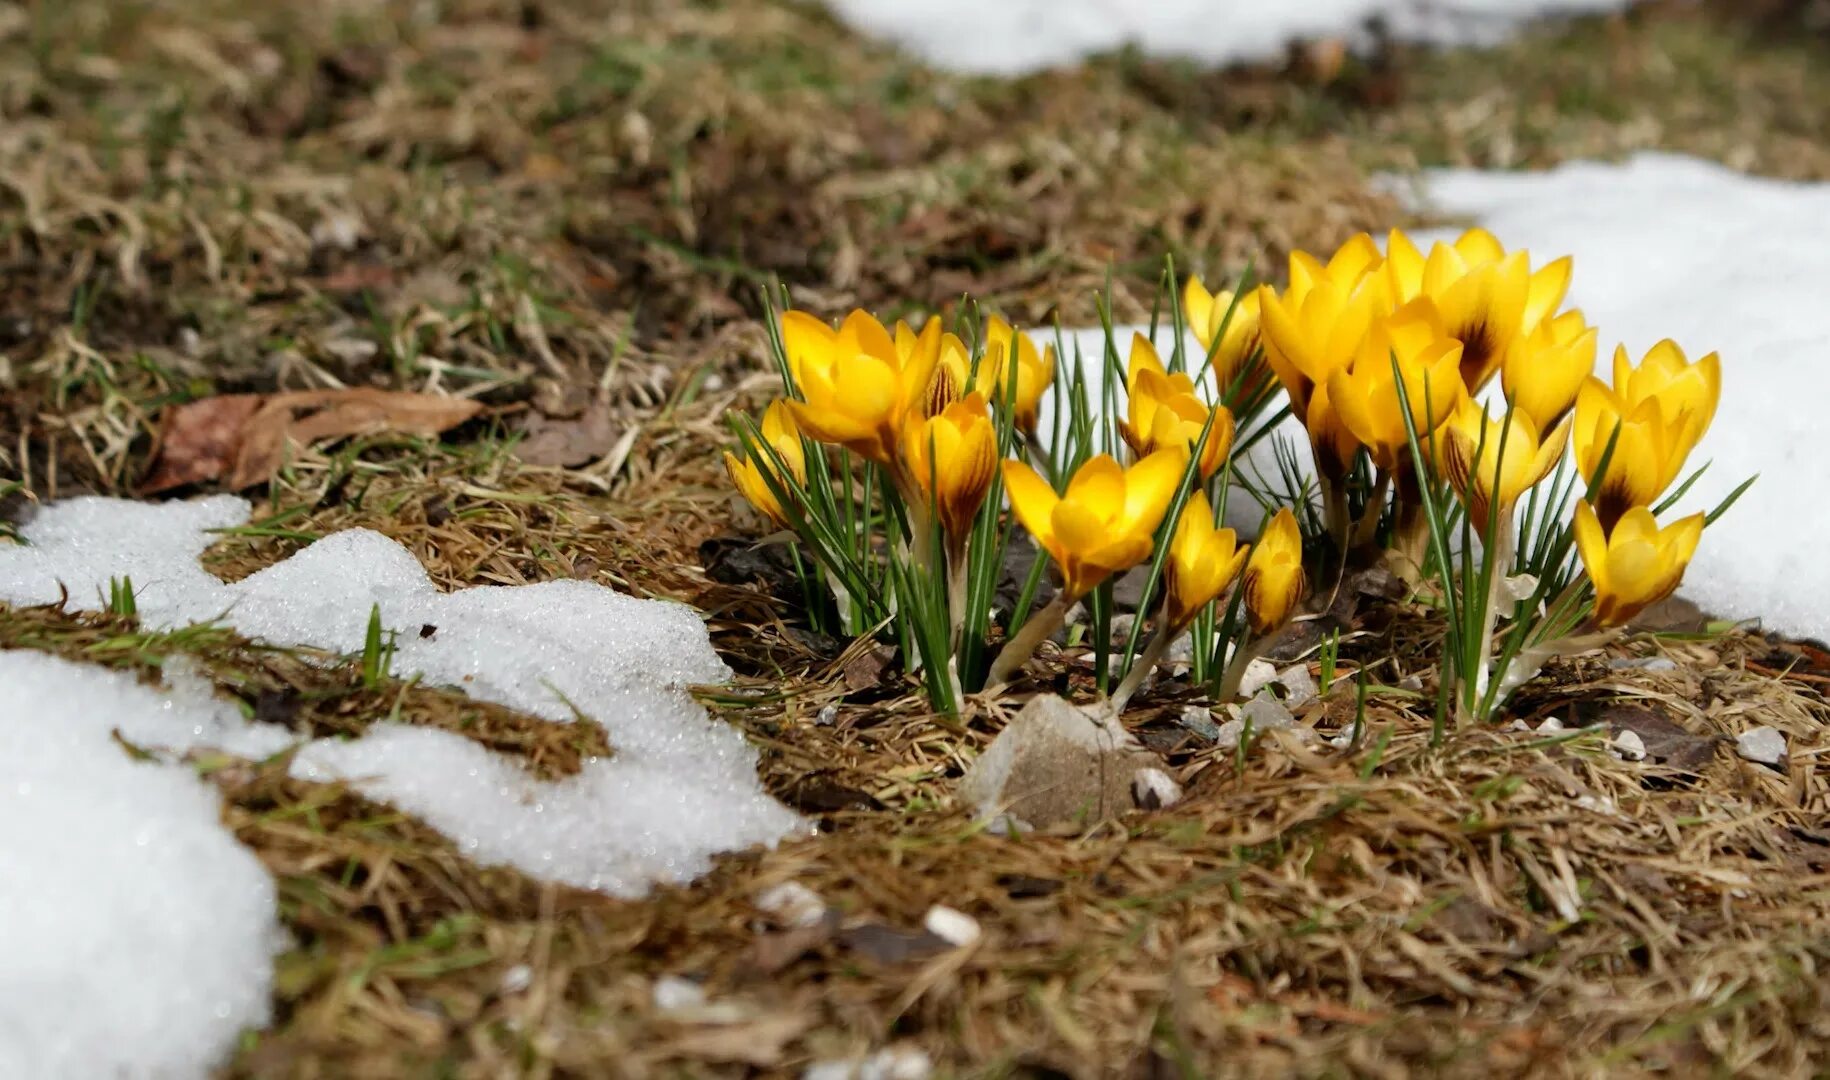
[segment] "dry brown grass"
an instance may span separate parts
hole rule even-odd
[[[1830,800],[1824,776],[1826,656],[1749,635],[1635,641],[1679,662],[1672,674],[1614,670],[1595,657],[1554,670],[1519,702],[1532,720],[1636,703],[1703,737],[1774,725],[1792,740],[1785,771],[1746,764],[1721,747],[1697,774],[1612,758],[1598,735],[1464,731],[1436,749],[1409,698],[1375,694],[1357,749],[1267,740],[1243,757],[1205,747],[1173,724],[1174,684],[1142,697],[1132,718],[1190,787],[1182,806],[1065,835],[992,838],[947,807],[954,777],[995,732],[1006,703],[982,708],[963,730],[937,723],[899,681],[857,677],[856,650],[811,636],[763,589],[708,580],[699,544],[747,527],[717,474],[721,412],[766,393],[754,291],[778,275],[815,308],[939,309],[970,290],[1022,318],[1083,320],[1110,266],[1121,316],[1142,314],[1161,257],[1220,274],[1391,223],[1398,208],[1365,186],[1364,170],[1442,163],[1531,164],[1657,145],[1784,177],[1830,178],[1830,78],[1821,41],[1668,6],[1482,51],[1398,52],[1350,65],[1324,86],[1282,70],[1207,73],[1126,56],[1008,84],[950,78],[853,37],[810,6],[641,0],[342,0],[328,7],[205,0],[70,0],[0,8],[0,473],[25,479],[13,502],[127,488],[142,471],[160,405],[214,392],[367,384],[475,395],[493,412],[442,442],[374,438],[301,454],[207,563],[236,578],[340,527],[374,527],[406,544],[444,588],[574,576],[699,604],[748,693],[708,690],[707,701],[762,747],[765,784],[821,823],[819,838],[728,857],[696,885],[621,902],[470,864],[427,827],[339,788],[287,780],[285,763],[199,762],[224,790],[226,820],[275,873],[293,942],[275,986],[276,1018],[224,1071],[259,1076],[778,1074],[885,1045],[921,1045],[946,1075],[1808,1074],[1822,1066],[1830,933]],[[118,618],[0,609],[0,642],[153,671],[166,656],[191,656],[229,693],[312,732],[355,731],[395,707],[561,774],[604,745],[594,725],[557,726],[428,687],[364,689],[346,665],[255,647],[226,633],[148,635]],[[534,469],[511,450],[521,416],[590,386],[608,394],[616,444],[582,469]],[[1420,623],[1370,611],[1346,655],[1390,682],[1425,666]],[[789,880],[816,891],[834,914],[797,933],[756,909],[758,891]],[[968,950],[938,950],[918,930],[936,902],[969,912],[985,936]],[[703,980],[711,1010],[661,1011],[652,989],[667,974]],[[1340,693],[1301,714],[1328,735],[1351,720]]]

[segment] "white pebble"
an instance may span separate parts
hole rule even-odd
[[[526,964],[517,964],[512,966],[503,973],[499,983],[499,992],[505,995],[512,995],[524,992],[531,986],[533,975],[532,968]]]
[[[1624,730],[1615,734],[1609,748],[1613,755],[1623,760],[1637,762],[1646,758],[1646,747],[1639,733],[1629,730]]]
[[[932,1061],[925,1051],[913,1046],[899,1046],[886,1049],[861,1060],[815,1062],[802,1073],[803,1080],[926,1080],[933,1073]]]
[[[1736,752],[1741,758],[1761,764],[1779,766],[1788,755],[1787,741],[1782,733],[1770,727],[1761,726],[1747,730],[1736,737]]]
[[[697,982],[676,975],[666,975],[657,980],[652,989],[652,998],[655,1008],[663,1012],[674,1012],[691,1010],[704,1006],[706,999],[705,991]]]
[[[773,916],[785,926],[805,928],[816,925],[825,917],[826,905],[820,896],[809,888],[797,882],[790,881],[771,886],[757,895],[754,901],[757,908]]]
[[[978,941],[982,934],[981,926],[972,916],[953,908],[943,905],[934,905],[927,912],[923,921],[924,928],[930,933],[957,947],[967,947]]]
[[[1247,700],[1256,696],[1262,689],[1278,679],[1276,668],[1270,662],[1263,659],[1254,659],[1248,663],[1239,687],[1239,696]]]
[[[1183,788],[1163,770],[1155,768],[1143,768],[1133,776],[1133,795],[1140,806],[1154,806],[1158,808],[1165,808],[1175,805],[1183,796]]]

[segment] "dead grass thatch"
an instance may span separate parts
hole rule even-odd
[[[1058,835],[992,837],[949,807],[953,782],[1013,705],[991,702],[960,728],[939,723],[873,647],[808,634],[747,552],[748,529],[717,473],[721,412],[764,394],[756,289],[778,276],[810,307],[933,311],[970,291],[1022,319],[1084,321],[1109,271],[1120,317],[1145,315],[1160,261],[1227,276],[1398,218],[1365,171],[1447,163],[1516,166],[1658,146],[1788,178],[1830,178],[1830,67],[1798,4],[1764,3],[1759,21],[1674,3],[1532,33],[1491,50],[1414,51],[1214,73],[1123,54],[1008,83],[946,76],[854,36],[812,5],[588,0],[342,0],[329,6],[72,0],[0,8],[0,473],[9,519],[38,499],[130,488],[144,471],[160,407],[214,393],[366,385],[467,395],[490,409],[443,441],[373,437],[300,452],[206,561],[237,578],[341,527],[375,527],[407,545],[443,588],[571,576],[698,603],[740,682],[702,696],[760,746],[768,789],[820,823],[819,837],[726,858],[699,883],[621,902],[474,865],[422,824],[335,786],[287,780],[285,762],[198,761],[224,792],[226,820],[275,873],[292,942],[275,984],[275,1018],[224,1071],[249,1076],[792,1074],[808,1063],[918,1046],[946,1076],[1812,1073],[1826,1045],[1830,807],[1822,768],[1830,657],[1750,633],[1636,638],[1628,649],[1671,659],[1664,672],[1580,657],[1528,687],[1517,716],[1597,725],[1577,732],[1464,731],[1435,748],[1407,680],[1428,692],[1429,627],[1411,611],[1362,611],[1342,660],[1380,683],[1355,746],[1276,735],[1244,754],[1207,745],[1174,722],[1184,693],[1170,680],[1141,697],[1131,719],[1191,792],[1180,806]],[[184,657],[259,714],[317,733],[352,732],[395,709],[562,775],[608,745],[596,725],[554,725],[430,687],[365,687],[341,659],[265,649],[218,630],[158,635],[113,617],[0,608],[0,642],[141,670]],[[567,421],[596,409],[584,466],[534,467],[515,455],[525,420]],[[1729,741],[1756,724],[1785,732],[1791,756],[1778,770],[1740,760]],[[959,950],[922,929],[936,903],[967,913],[983,936]],[[1337,737],[1353,721],[1350,692],[1299,709],[1304,728]],[[804,925],[763,903],[766,889],[792,883],[818,899]],[[700,983],[707,1003],[680,1007],[655,990],[670,975]],[[1640,732],[1653,759],[1621,761],[1606,746],[1616,729]]]

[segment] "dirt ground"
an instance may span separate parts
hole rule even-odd
[[[1520,168],[1654,147],[1697,154],[1761,175],[1830,180],[1830,33],[1817,2],[1667,3],[1532,31],[1491,50],[1391,47],[1334,66],[1320,49],[1257,68],[1215,72],[1124,53],[1012,82],[952,77],[852,34],[814,4],[672,0],[55,0],[0,3],[0,491],[9,524],[60,495],[135,492],[153,457],[163,409],[212,394],[367,386],[458,394],[488,408],[444,437],[364,437],[303,452],[252,496],[257,519],[210,550],[209,566],[238,578],[335,529],[367,525],[404,542],[444,587],[576,577],[700,605],[739,681],[702,697],[761,748],[767,788],[820,823],[820,836],[726,858],[701,882],[622,902],[470,863],[434,831],[339,787],[288,780],[285,761],[213,769],[231,826],[275,874],[293,947],[279,959],[273,1026],[248,1036],[225,1076],[795,1076],[810,1063],[919,1047],[943,1076],[1815,1074],[1830,1042],[1830,786],[1823,768],[1830,654],[1742,629],[1633,637],[1619,655],[1670,658],[1672,669],[1621,668],[1596,655],[1556,667],[1522,694],[1514,713],[1650,726],[1674,747],[1667,761],[1619,761],[1602,734],[1467,730],[1432,749],[1428,704],[1397,689],[1371,699],[1367,740],[1347,754],[1272,739],[1245,756],[1211,748],[1168,721],[1181,706],[1175,684],[1143,695],[1131,718],[1191,790],[1182,805],[1067,834],[996,838],[949,807],[953,782],[1000,726],[994,707],[961,729],[938,721],[894,672],[859,678],[858,650],[807,632],[746,550],[760,523],[731,496],[717,461],[726,411],[768,398],[759,295],[775,279],[815,311],[943,312],[966,292],[1026,322],[1087,323],[1108,275],[1121,317],[1145,315],[1162,259],[1221,278],[1411,219],[1369,177],[1447,163]],[[353,666],[315,664],[216,632],[152,633],[123,616],[0,607],[0,641],[155,673],[166,657],[190,655],[230,693],[308,732],[355,732],[386,712],[464,732],[556,776],[606,745],[595,725],[554,725],[433,688],[367,687]],[[1342,655],[1392,689],[1417,676],[1418,611],[1365,611]],[[832,913],[812,929],[777,926],[754,900],[783,881],[813,889]],[[1755,724],[1785,731],[1792,755],[1779,770],[1741,761],[1725,743]],[[941,948],[920,926],[934,903],[966,911],[984,930],[970,949]],[[714,1010],[662,1010],[653,989],[667,975],[701,981]],[[1332,734],[1354,708],[1338,694],[1300,711],[1305,723]]]

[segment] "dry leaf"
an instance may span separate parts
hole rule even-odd
[[[521,427],[525,437],[515,447],[514,454],[528,465],[574,467],[586,464],[607,455],[615,444],[618,432],[611,415],[611,408],[607,396],[601,393],[592,397],[575,415],[567,416],[542,410],[531,412]]]
[[[1667,718],[1639,706],[1613,706],[1603,711],[1599,719],[1607,724],[1611,734],[1629,732],[1639,736],[1647,755],[1673,768],[1690,772],[1700,772],[1714,758],[1719,740],[1712,736],[1698,736]]]
[[[207,398],[166,410],[151,468],[139,488],[142,495],[214,479],[224,473],[241,445],[247,423],[261,407],[263,395],[237,394]]]
[[[152,465],[139,490],[147,494],[227,476],[223,487],[236,491],[269,480],[284,463],[290,446],[378,432],[436,435],[477,415],[483,407],[475,401],[439,395],[357,388],[268,394],[223,395],[173,407],[165,415]]]

